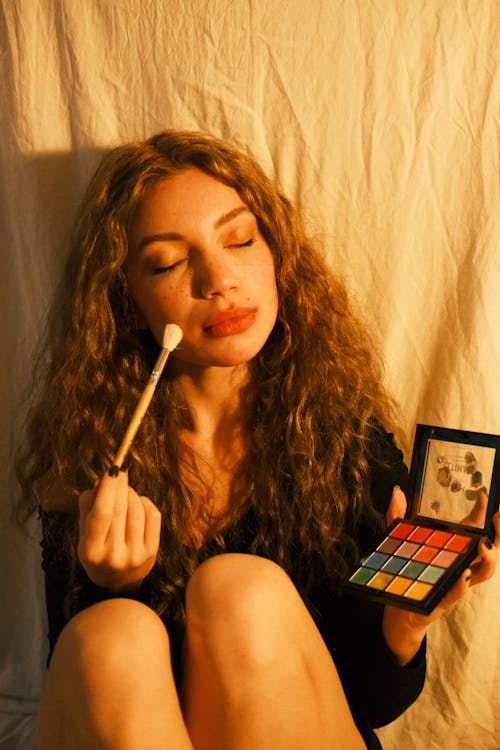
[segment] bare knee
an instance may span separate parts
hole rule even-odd
[[[82,611],[70,620],[63,630],[56,644],[51,664],[51,671],[77,671],[89,678],[96,669],[100,679],[105,679],[108,674],[112,675],[123,674],[127,670],[146,669],[149,663],[169,659],[170,651],[167,631],[158,617],[151,609],[140,603],[129,599],[110,599],[94,605]]]
[[[65,627],[56,645],[41,701],[37,725],[37,749],[92,750],[96,748],[145,748],[172,747],[193,750],[183,722],[171,666],[168,634],[159,617],[145,605],[126,599],[111,599],[92,606],[79,613]]]
[[[200,566],[193,575],[188,585],[186,595],[187,639],[188,646],[198,640],[213,651],[215,656],[218,649],[224,652],[226,661],[229,653],[235,658],[243,660],[246,670],[254,665],[259,668],[280,658],[283,649],[290,647],[290,642],[303,619],[309,616],[292,582],[283,569],[270,560],[257,556],[241,554],[225,554],[211,558]]]
[[[272,561],[262,557],[246,554],[222,554],[211,558],[200,565],[195,571],[188,584],[186,594],[186,603],[189,617],[191,621],[212,619],[224,610],[224,619],[228,616],[244,620],[263,611],[267,612],[274,609],[278,611],[283,604],[291,604],[299,599],[298,594],[291,580],[281,567]]]

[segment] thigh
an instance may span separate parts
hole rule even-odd
[[[261,724],[271,720],[265,714],[268,709],[283,723],[294,726],[294,733],[304,730],[304,748],[309,738],[317,748],[328,747],[359,748],[363,746],[355,727],[335,665],[318,629],[291,579],[280,567],[271,561],[257,556],[237,554],[226,554],[212,558],[201,565],[194,574],[188,586],[186,596],[186,636],[184,654],[184,671],[181,694],[188,725],[201,733],[201,725],[210,722],[215,707],[207,703],[206,696],[219,701],[225,710],[215,714],[219,723],[230,705],[234,706],[241,716],[253,706]],[[294,715],[302,717],[298,729],[294,725]],[[244,731],[253,731],[251,717]],[[195,725],[201,719],[200,729]]]
[[[150,747],[145,735],[150,734],[153,742],[156,734],[164,738],[179,734],[179,747],[191,747],[183,722],[177,693],[172,675],[168,634],[159,617],[145,605],[129,599],[110,599],[85,609],[68,622],[56,644],[40,704],[37,726],[37,750],[88,750],[103,747]]]

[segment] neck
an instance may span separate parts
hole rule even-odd
[[[244,395],[248,385],[248,368],[244,367],[219,367],[207,368],[197,371],[186,371],[177,373],[176,376],[191,414],[191,425],[188,431],[193,439],[207,441],[207,445],[214,441],[219,434],[230,434],[236,429],[241,428],[246,420],[247,409]]]
[[[185,372],[176,374],[191,414],[191,425],[180,434],[180,451],[191,470],[186,473],[186,480],[194,494],[193,517],[193,533],[198,534],[200,543],[204,539],[208,529],[223,526],[246,496],[245,478],[242,467],[248,444],[246,429],[248,410],[248,399],[245,392],[248,387],[248,368],[209,368],[196,375]]]

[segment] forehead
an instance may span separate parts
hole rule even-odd
[[[208,220],[236,207],[245,205],[243,201],[236,190],[213,177],[195,168],[187,168],[153,185],[146,190],[133,213],[129,224],[130,230],[140,224],[161,221],[180,221],[196,215],[198,219],[204,217]]]

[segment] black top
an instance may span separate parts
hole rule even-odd
[[[384,642],[381,627],[383,606],[351,595],[329,580],[318,580],[310,596],[310,609],[335,663],[354,719],[369,750],[382,748],[372,729],[393,721],[417,698],[423,687],[425,676],[425,641],[417,654],[407,666],[401,667]],[[50,537],[45,533],[48,514],[42,514],[44,533],[42,544],[49,629],[50,654],[65,623],[64,600],[68,587],[68,572],[52,523]],[[394,487],[398,484],[403,490],[407,489],[408,473],[401,453],[394,444],[392,435],[377,431],[375,435],[370,484],[372,500],[377,511],[384,516]],[[244,528],[236,536],[229,534],[225,551],[247,552],[252,533],[251,510],[237,523]],[[109,597],[107,593],[94,584],[83,573],[83,583],[76,606],[76,611]],[[361,521],[356,531],[356,539],[362,556],[370,553],[380,533]],[[178,673],[182,634],[165,615],[163,619],[171,639],[174,673]],[[152,603],[146,579],[137,598],[147,604]],[[237,544],[231,543],[233,538],[238,540]]]

